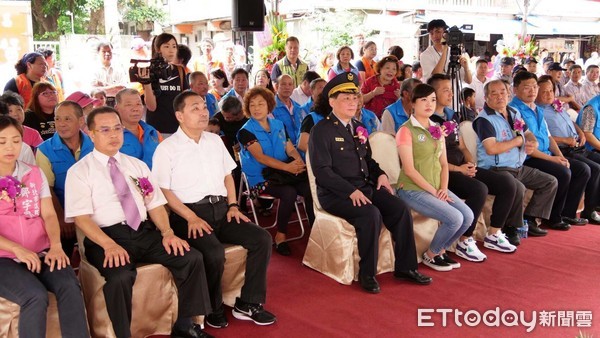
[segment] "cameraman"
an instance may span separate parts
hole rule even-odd
[[[162,58],[168,65],[158,65],[162,69],[151,69],[158,66],[153,62],[150,69],[146,69],[150,74],[147,76],[142,76],[144,79],[143,84],[145,95],[145,101],[147,108],[147,113],[146,122],[159,131],[165,138],[174,133],[178,128],[179,124],[175,116],[175,112],[173,106],[173,101],[178,94],[190,88],[184,67],[177,64],[178,60],[177,56],[178,46],[176,39],[173,35],[166,33],[162,33],[154,38],[152,45],[152,59]],[[153,72],[154,76],[150,76]]]
[[[450,75],[448,72],[448,67],[450,60],[450,53],[449,46],[445,43],[444,38],[447,33],[446,29],[448,28],[444,20],[438,19],[429,22],[427,28],[432,43],[420,56],[420,61],[423,71],[423,81],[427,81],[431,76],[433,74],[438,74],[438,73]],[[468,84],[472,83],[472,76],[468,64],[468,58],[463,55],[461,55],[459,59],[460,65],[460,71],[459,75],[461,80]]]

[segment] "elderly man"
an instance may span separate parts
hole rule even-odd
[[[422,81],[426,82],[432,75],[437,73],[448,74],[448,67],[450,59],[450,53],[449,46],[443,42],[448,27],[444,20],[438,19],[429,22],[427,28],[432,45],[429,46],[420,56],[420,63],[422,67],[423,73]],[[472,76],[468,64],[468,60],[466,56],[460,56],[460,63],[461,67],[459,76],[461,80],[468,84],[472,83]],[[413,68],[413,75],[414,73],[414,66]]]
[[[333,109],[332,113],[312,128],[309,143],[310,162],[316,179],[319,202],[327,212],[347,220],[356,230],[360,260],[359,283],[364,290],[370,293],[380,293],[379,284],[375,277],[381,227],[382,222],[390,232],[395,243],[394,250],[396,259],[394,276],[399,279],[407,280],[422,285],[431,284],[431,278],[423,275],[417,271],[417,261],[410,209],[393,193],[387,176],[371,156],[371,149],[368,140],[360,141],[354,135],[358,127],[365,127],[354,118],[358,103],[358,79],[353,73],[341,73],[329,82],[323,92]]]
[[[557,180],[552,176],[530,167],[523,165],[527,154],[531,154],[536,147],[537,142],[534,135],[528,130],[525,124],[521,129],[515,121],[522,121],[520,112],[508,106],[508,84],[500,80],[492,80],[485,85],[484,89],[486,101],[483,110],[473,122],[473,127],[477,134],[477,160],[478,169],[475,178],[483,182],[488,188],[490,193],[496,197],[493,204],[488,237],[496,232],[498,236],[504,237],[496,230],[501,228],[512,245],[518,245],[520,241],[516,230],[523,225],[523,219],[535,220],[537,218],[548,219],[550,215],[552,202],[556,194],[557,186]],[[532,222],[529,226],[529,235],[535,237],[545,236],[547,231],[539,228],[536,222]],[[533,196],[523,212],[524,196],[526,188],[534,190]],[[484,244],[490,240],[486,237]],[[465,247],[460,245],[461,250]]]
[[[549,220],[542,222],[550,229],[566,231],[570,229],[570,225],[578,225],[587,224],[587,220],[576,216],[577,209],[585,188],[586,184],[590,177],[589,167],[582,162],[575,159],[568,159],[563,156],[555,140],[549,136],[548,127],[542,109],[535,104],[538,91],[537,76],[529,72],[520,72],[515,76],[514,83],[515,96],[510,103],[511,107],[519,111],[529,129],[535,136],[539,146],[533,151],[524,164],[542,171],[555,177],[558,181],[558,188]],[[533,220],[528,220],[528,223],[533,223]]]
[[[65,221],[64,215],[65,197],[65,183],[67,172],[71,166],[93,150],[93,144],[90,138],[79,129],[83,122],[83,110],[78,104],[72,101],[64,101],[56,106],[55,113],[56,133],[38,147],[36,154],[36,163],[44,173],[51,188],[52,199],[58,217],[61,230],[61,241],[66,254],[71,257],[76,240],[74,223]]]
[[[184,92],[177,96],[174,105],[180,126],[176,133],[159,145],[155,154],[153,173],[167,199],[169,208],[172,210],[171,221],[176,234],[187,238],[191,245],[204,254],[209,289],[213,312],[206,317],[206,322],[210,327],[221,328],[228,326],[224,311],[222,296],[221,281],[224,269],[224,249],[222,243],[236,244],[241,245],[248,250],[244,285],[232,312],[235,318],[243,320],[250,320],[259,325],[270,325],[276,321],[276,317],[264,309],[262,304],[266,301],[267,275],[267,267],[270,259],[272,240],[269,233],[255,224],[250,223],[248,218],[240,212],[237,202],[236,190],[231,172],[237,166],[229,154],[219,136],[205,131],[208,123],[208,112],[204,100],[195,92]]]
[[[582,82],[582,101],[585,105],[589,100],[600,94],[600,84],[597,82],[600,76],[600,68],[596,65],[591,65],[586,68],[585,78]]]
[[[284,74],[279,77],[276,96],[276,106],[272,113],[275,118],[283,122],[287,133],[293,145],[297,145],[301,125],[304,118],[307,114],[300,106],[300,105],[291,99],[291,96],[294,89],[293,79],[290,75]]]
[[[319,74],[313,71],[307,71],[304,75],[300,84],[294,89],[292,94],[290,98],[301,106],[305,105],[311,97],[311,85],[312,81],[320,78]]]
[[[115,108],[119,114],[124,127],[124,137],[123,144],[120,150],[121,153],[131,156],[143,161],[151,169],[152,167],[152,158],[155,150],[158,145],[163,139],[162,135],[153,127],[141,120],[144,112],[144,107],[138,90],[128,88],[118,92],[115,98],[116,101]]]
[[[293,36],[291,36],[286,39],[285,48],[286,56],[274,64],[271,74],[271,79],[274,84],[278,84],[279,77],[283,74],[291,75],[293,82],[293,86],[294,88],[302,82],[304,75],[309,69],[306,63],[299,59],[300,44],[298,38]]]
[[[136,263],[155,263],[165,265],[172,274],[178,289],[178,317],[171,332],[172,336],[189,338],[212,337],[201,330],[200,326],[193,323],[192,318],[199,315],[207,315],[212,311],[207,290],[207,283],[202,253],[190,248],[189,244],[175,235],[169,224],[168,215],[164,207],[166,200],[148,168],[142,161],[119,152],[123,142],[123,127],[118,114],[112,107],[103,107],[92,110],[87,120],[91,138],[94,143],[94,150],[68,170],[66,181],[65,217],[74,219],[77,226],[86,236],[84,242],[86,258],[107,281],[103,288],[107,310],[116,336],[120,338],[131,337],[130,325],[132,316],[132,291],[136,276]]]
[[[211,119],[219,110],[218,102],[213,94],[209,93],[209,87],[208,80],[207,76],[203,73],[198,71],[193,71],[189,76],[190,85],[190,89],[200,95],[205,100]]]
[[[400,88],[401,96],[399,100],[385,108],[384,112],[382,114],[382,131],[391,134],[395,136],[401,125],[409,119],[412,109],[411,94],[415,86],[421,83],[420,79],[410,78],[403,81]]]

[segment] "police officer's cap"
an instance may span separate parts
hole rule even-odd
[[[359,86],[358,76],[355,74],[350,72],[346,72],[340,74],[336,76],[327,83],[323,90],[323,96],[330,97],[336,93],[353,93],[355,94],[359,92],[358,86]]]

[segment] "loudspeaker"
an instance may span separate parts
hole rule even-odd
[[[232,0],[232,29],[235,31],[264,31],[264,23],[265,11],[264,0]]]

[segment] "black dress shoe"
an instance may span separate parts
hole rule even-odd
[[[548,231],[540,228],[539,226],[535,225],[528,224],[528,236],[535,237],[542,237],[547,235]]]
[[[370,276],[360,275],[359,273],[359,282],[362,288],[366,291],[370,293],[376,294],[380,292],[380,288],[379,284],[374,276]]]
[[[289,245],[286,243],[288,242],[282,242],[278,244],[274,243],[275,249],[278,253],[284,256],[289,256],[291,255],[291,251]]]
[[[584,217],[588,219],[588,224],[599,225],[600,225],[600,215],[595,211],[591,212],[593,213],[587,214],[583,214],[582,212],[582,217]]]
[[[432,282],[432,278],[428,276],[426,276],[422,274],[417,270],[410,270],[406,271],[395,271],[393,276],[397,279],[401,280],[405,280],[421,285],[428,285]]]
[[[571,225],[586,225],[588,222],[588,220],[584,218],[578,218],[562,217],[563,222],[567,223]]]
[[[519,246],[521,243],[521,241],[516,228],[511,226],[508,226],[504,227],[504,232],[509,243],[515,246]]]
[[[569,224],[561,221],[562,222],[554,223],[549,223],[543,224],[548,228],[554,230],[565,231],[569,230],[571,227]]]
[[[207,333],[202,330],[200,324],[194,324],[186,329],[179,328],[174,326],[171,333],[171,338],[214,338],[213,336]]]

